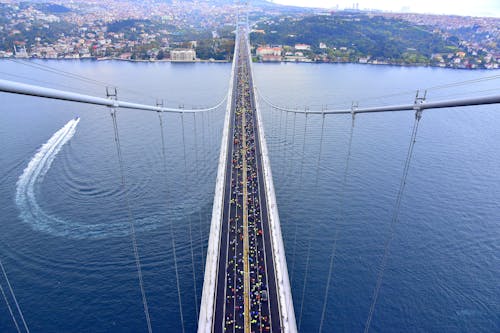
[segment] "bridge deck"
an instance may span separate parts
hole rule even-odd
[[[269,223],[269,214],[266,197],[260,147],[252,79],[246,41],[242,37],[239,41],[239,51],[236,57],[236,68],[231,111],[231,122],[228,139],[228,146],[221,235],[213,328],[213,332],[281,332],[281,324],[275,270]]]

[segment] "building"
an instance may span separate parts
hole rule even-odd
[[[275,47],[263,46],[259,46],[256,51],[256,55],[259,57],[270,56],[281,56],[282,52],[282,47]]]
[[[16,58],[28,58],[29,56],[27,52],[26,47],[24,46],[19,47],[19,48],[14,45],[14,53]]]
[[[195,50],[191,49],[176,49],[171,51],[170,56],[172,62],[192,62],[196,61],[196,54]]]
[[[262,62],[278,62],[282,61],[282,54],[283,50],[282,47],[273,47],[266,46],[262,47],[258,47],[256,51],[257,58],[258,56]]]
[[[307,51],[311,50],[311,46],[307,44],[295,44],[295,50],[307,50]]]
[[[119,56],[119,59],[122,60],[130,60],[132,56],[132,53],[128,52],[126,53],[124,53]]]
[[[273,55],[265,55],[261,57],[262,62],[280,62],[282,61],[282,57],[281,56]]]

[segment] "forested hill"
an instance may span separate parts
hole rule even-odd
[[[318,52],[319,44],[324,43],[332,50],[341,48],[350,50],[349,57],[364,57],[369,56],[373,59],[385,60],[392,62],[405,62],[426,63],[430,62],[432,55],[438,53],[454,53],[460,50],[458,40],[454,38],[445,38],[440,34],[433,32],[432,28],[416,25],[402,20],[386,18],[379,16],[364,14],[336,14],[332,15],[319,15],[302,18],[284,18],[276,20],[268,20],[257,24],[254,29],[261,31],[252,34],[251,40],[254,44],[287,45],[293,46],[297,43],[303,43],[311,45],[313,52]]]

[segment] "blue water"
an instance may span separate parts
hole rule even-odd
[[[152,322],[154,331],[180,332],[179,310],[171,245],[170,223],[173,227],[180,269],[183,310],[187,331],[195,332],[197,322],[190,241],[193,245],[197,298],[200,299],[222,122],[222,111],[205,116],[165,115],[167,173],[164,169],[158,114],[124,110],[118,112],[118,124],[124,157],[126,188],[121,188],[110,114],[105,108],[1,94],[0,117],[0,223],[0,255],[28,324],[32,332],[140,332],[146,329],[130,236],[116,225],[127,225],[126,197],[130,198]],[[500,153],[498,149],[500,114],[498,105],[453,110],[425,111],[422,119],[387,267],[372,323],[372,332],[500,332],[500,225]],[[294,118],[263,107],[297,319],[302,311],[301,332],[318,332],[334,235],[338,229],[338,241],[323,331],[363,331],[393,212],[414,117],[411,112],[357,116],[355,125],[347,183],[343,185],[351,116],[325,117],[323,143],[320,155],[322,116],[304,116]],[[290,64],[284,65],[256,65],[254,70],[259,91],[275,103],[295,107],[350,107],[352,101],[359,101],[360,106],[388,103],[413,103],[415,90],[497,74],[493,72],[379,66]],[[227,92],[230,64],[185,64],[70,61],[66,62],[34,62],[118,85],[120,99],[154,104],[157,96],[170,106],[215,105]],[[74,136],[60,149],[46,173],[33,184],[33,197],[45,215],[59,220],[67,229],[39,228],[16,201],[17,181],[40,147],[76,115],[81,117]],[[0,63],[0,77],[104,96],[104,86],[86,83],[5,60]],[[498,92],[499,79],[445,89],[428,90],[428,99],[459,97],[464,93],[478,95]],[[0,332],[16,331],[3,299],[0,303]],[[310,257],[304,299],[302,303],[308,248]],[[185,143],[181,132],[184,123]]]

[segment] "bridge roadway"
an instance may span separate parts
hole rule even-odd
[[[231,110],[231,125],[229,130],[226,175],[223,202],[223,213],[216,290],[215,311],[212,332],[281,332],[281,319],[277,291],[276,278],[269,223],[269,215],[264,184],[261,155],[261,149],[259,141],[252,80],[246,38],[240,38],[236,63],[235,80]]]

